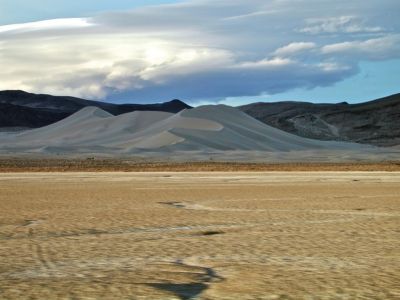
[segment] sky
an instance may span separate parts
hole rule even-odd
[[[177,98],[193,105],[216,103],[239,105],[251,102],[290,100],[320,102],[343,102],[355,103],[370,100],[400,92],[400,0],[226,0],[129,0],[0,0],[0,90],[19,89],[30,92],[72,96],[118,103],[153,103]]]

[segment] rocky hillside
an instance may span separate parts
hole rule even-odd
[[[337,103],[339,104],[318,104],[303,102],[254,103],[239,107],[243,111],[262,122],[272,126],[297,135],[314,139],[351,141],[361,143],[383,146],[391,146],[400,144],[400,94],[396,94],[387,97],[363,103],[357,104]]]
[[[50,124],[54,122],[54,120],[59,120],[64,118],[68,116],[69,114],[65,112],[38,108],[33,108],[10,104],[8,103],[0,103],[0,128],[26,128],[39,127],[45,124]]]

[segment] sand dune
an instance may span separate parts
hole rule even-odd
[[[266,125],[242,112],[234,108],[222,105],[217,106],[204,106],[182,112],[183,116],[194,118],[206,118],[220,123],[223,129],[218,132],[213,132],[205,134],[202,132],[178,128],[171,130],[175,134],[186,138],[185,140],[220,150],[252,150],[275,151],[288,151],[318,149],[359,149],[363,146],[357,144],[333,142],[325,142],[303,138]]]
[[[202,154],[202,153],[247,152],[255,151],[272,153],[307,152],[321,151],[324,156],[334,155],[333,151],[345,151],[347,156],[354,152],[365,153],[369,151],[376,152],[376,148],[352,143],[320,141],[303,138],[269,126],[234,108],[222,105],[210,105],[182,111],[176,114],[162,112],[140,111],[114,116],[98,108],[92,107],[87,107],[63,120],[48,126],[15,134],[0,134],[0,148],[2,152],[25,153],[59,153],[66,154],[95,153],[111,155],[122,155],[156,153],[160,155],[180,152]]]

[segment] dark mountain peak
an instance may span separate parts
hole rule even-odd
[[[184,102],[178,99],[174,99],[172,100],[171,100],[162,104],[167,105],[169,105],[177,107],[181,107],[182,109],[186,109],[193,108]]]
[[[5,91],[0,91],[0,97],[5,96],[10,97],[14,97],[29,96],[33,95],[33,94],[26,92],[22,90],[3,90]]]
[[[55,96],[43,94],[36,94],[30,93],[20,90],[7,90],[5,91],[0,91],[1,117],[0,127],[38,127],[47,125],[58,121],[88,106],[92,106],[97,107],[114,115],[117,115],[134,111],[162,111],[175,113],[191,107],[177,98],[165,103],[147,104],[116,104],[104,102],[87,100],[68,96]]]
[[[171,100],[167,102],[164,103],[170,103],[179,104],[188,105],[186,103],[178,99],[175,99]]]

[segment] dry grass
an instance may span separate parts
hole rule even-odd
[[[152,299],[306,299],[395,299],[400,297],[399,279],[400,275],[400,173],[313,173],[272,173],[18,173],[0,174],[0,299]]]
[[[387,171],[391,172],[396,171],[400,171],[400,161],[373,162],[335,163],[242,163],[220,162],[190,162],[186,163],[164,162],[157,162],[129,159],[50,159],[46,158],[42,159],[12,158],[0,159],[0,172],[103,172],[113,172],[117,171],[128,172],[207,172],[218,171],[222,172],[261,171]]]

